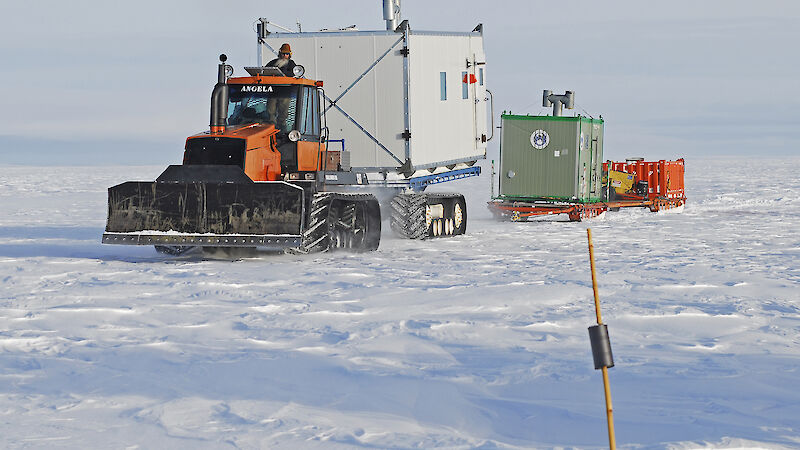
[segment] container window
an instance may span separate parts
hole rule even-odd
[[[479,85],[482,86],[484,85],[484,70],[483,68],[479,68]]]
[[[468,74],[465,70],[465,72],[462,72],[462,99],[468,99],[468,98],[469,90],[468,92],[469,84]]]
[[[443,101],[447,100],[446,85],[446,72],[440,72],[440,100]]]

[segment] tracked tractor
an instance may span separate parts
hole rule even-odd
[[[194,247],[242,247],[297,248],[307,252],[333,249],[376,250],[380,241],[381,221],[378,201],[373,194],[336,192],[326,188],[326,180],[320,174],[338,171],[338,153],[327,149],[320,109],[321,82],[302,78],[303,67],[297,66],[294,77],[287,77],[276,68],[252,68],[248,77],[229,78],[230,68],[222,54],[217,83],[212,93],[210,130],[187,138],[182,165],[171,165],[153,182],[126,182],[109,189],[108,218],[103,243],[155,245],[158,251],[177,254]],[[363,174],[343,173],[328,181],[358,185],[368,181]]]
[[[171,165],[154,181],[132,181],[108,188],[108,219],[102,242],[112,244],[153,245],[160,253],[179,254],[197,247],[228,247],[290,249],[307,252],[347,249],[354,251],[370,251],[378,249],[381,232],[381,209],[374,189],[390,192],[384,210],[390,210],[392,228],[409,239],[463,234],[466,228],[466,205],[462,195],[408,193],[408,184],[371,186],[366,173],[343,168],[342,151],[330,148],[323,104],[325,99],[322,82],[304,78],[304,68],[298,65],[290,78],[274,67],[246,68],[249,76],[231,77],[232,69],[221,54],[217,82],[212,92],[210,129],[187,138],[182,165]]]

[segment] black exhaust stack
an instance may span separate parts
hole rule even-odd
[[[212,134],[224,132],[227,121],[228,110],[228,88],[226,83],[227,77],[226,71],[228,66],[225,63],[228,57],[222,53],[219,58],[221,62],[218,67],[218,81],[213,90],[211,98],[211,109],[210,126]]]

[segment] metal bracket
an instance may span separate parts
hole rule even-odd
[[[410,130],[406,129],[401,135],[404,140],[409,141],[411,137],[411,133]]]
[[[409,186],[415,191],[422,191],[429,185],[436,184],[469,177],[480,175],[482,169],[478,166],[474,166],[468,168],[450,171],[439,174],[428,175],[409,179]]]

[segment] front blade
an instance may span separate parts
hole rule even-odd
[[[106,232],[128,233],[150,231],[206,234],[285,235],[300,235],[302,228],[304,195],[301,187],[282,182],[252,183],[247,184],[198,182],[187,183],[165,182],[126,182],[109,189],[108,217]]]

